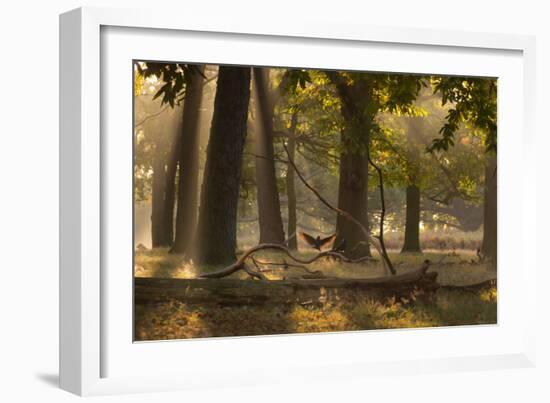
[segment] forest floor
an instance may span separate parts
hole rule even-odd
[[[234,336],[382,329],[432,327],[483,324],[495,324],[497,320],[497,291],[493,288],[477,294],[458,290],[438,290],[430,300],[412,299],[408,301],[359,299],[352,301],[310,305],[290,304],[271,306],[263,305],[217,306],[213,304],[194,305],[175,300],[139,305],[135,306],[135,340],[156,340]],[[474,284],[497,277],[495,271],[488,265],[477,262],[475,252],[467,250],[451,251],[428,250],[421,254],[409,254],[389,253],[399,274],[419,268],[426,258],[436,263],[429,269],[438,273],[438,283],[442,285],[465,285]],[[192,263],[184,261],[182,256],[167,253],[165,249],[136,251],[135,260],[135,277],[194,278],[200,271]],[[308,268],[321,271],[324,275],[345,278],[370,278],[383,276],[385,272],[380,261],[361,264],[348,264],[326,259]],[[264,273],[270,280],[298,278],[305,273],[301,268],[291,267]],[[283,262],[283,257],[276,253],[264,252],[255,255],[258,262]],[[238,272],[230,277],[251,281],[246,273]],[[302,257],[312,256],[315,252],[299,252]],[[206,272],[216,267],[201,267]]]

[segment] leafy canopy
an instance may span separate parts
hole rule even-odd
[[[448,112],[445,123],[439,132],[441,137],[434,139],[428,148],[429,152],[446,151],[455,144],[455,134],[459,129],[462,122],[468,123],[483,134],[486,151],[496,151],[497,145],[497,79],[466,77],[432,77],[433,91],[441,94],[443,106],[448,103],[452,105]]]

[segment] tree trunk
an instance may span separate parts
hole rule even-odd
[[[405,235],[404,244],[401,253],[421,253],[419,234],[420,216],[420,190],[415,179],[419,176],[420,152],[420,140],[422,136],[422,131],[425,129],[422,117],[407,117],[407,124],[408,128],[407,137],[407,169],[408,185],[406,189],[406,214]]]
[[[483,231],[483,238],[481,250],[482,255],[489,259],[495,268],[497,264],[497,159],[495,153],[488,156],[485,171],[485,189]]]
[[[367,200],[368,182],[368,149],[373,117],[365,106],[371,101],[372,91],[365,82],[358,80],[352,83],[347,83],[337,72],[327,72],[328,76],[335,85],[341,102],[341,113],[344,120],[344,128],[341,134],[342,153],[340,159],[340,171],[338,195],[338,208],[350,214],[359,221],[368,230]],[[336,229],[337,237],[334,245],[345,243],[343,254],[351,258],[356,258],[362,256],[371,256],[370,247],[358,225],[338,214]]]
[[[235,260],[237,220],[237,210],[242,156],[246,135],[251,73],[250,68],[241,67],[221,66],[219,70],[212,122],[201,194],[196,256],[198,264],[223,264]]]
[[[416,185],[412,184],[406,187],[406,214],[405,235],[404,244],[401,253],[405,253],[409,252],[416,253],[421,253],[419,237],[420,211],[420,190]]]
[[[158,144],[153,159],[152,198],[151,228],[152,242],[152,248],[164,246],[163,241],[163,215],[165,172],[165,168],[162,154],[158,149]]]
[[[168,152],[169,158],[166,169],[166,175],[164,196],[163,217],[163,233],[162,240],[163,246],[172,246],[174,238],[174,218],[176,195],[175,196],[176,186],[176,174],[178,165],[180,144],[181,142],[181,125],[178,125],[178,128]]]
[[[368,160],[365,156],[354,153],[345,152],[341,155],[340,162],[340,170],[338,196],[338,208],[347,212],[357,219],[366,228],[368,228],[367,205],[367,190]],[[335,245],[340,245],[345,239],[345,246],[343,254],[351,258],[356,258],[362,256],[371,256],[369,245],[366,242],[365,236],[357,225],[344,217],[338,214],[336,228],[337,237],[335,241]]]
[[[292,250],[297,250],[298,246],[296,230],[297,222],[296,206],[297,206],[295,185],[294,170],[292,166],[288,162],[287,166],[286,179],[286,185],[288,204],[288,227],[287,231],[288,241],[288,248]],[[289,157],[292,161],[295,161],[295,150],[296,146],[295,131],[297,120],[297,114],[294,112],[291,119],[290,136],[288,140],[287,149],[288,149]]]
[[[269,68],[253,68],[256,93],[257,113],[260,122],[255,133],[255,157],[256,180],[260,235],[259,243],[278,243],[283,244],[285,240],[275,170],[273,139],[273,111],[274,107],[273,98],[269,88]]]
[[[204,78],[202,74],[205,66],[199,66],[200,72],[196,72],[190,75],[186,84],[186,90],[184,103],[180,141],[176,144],[179,148],[178,191],[176,223],[176,230],[173,251],[177,253],[186,253],[195,235],[198,207],[198,166],[200,109],[202,98]]]

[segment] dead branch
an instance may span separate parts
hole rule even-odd
[[[134,129],[139,127],[141,126],[147,121],[154,118],[159,116],[167,110],[170,106],[171,105],[166,105],[164,108],[160,109],[161,110],[157,112],[147,116],[140,121],[136,123],[135,122]]]
[[[356,259],[350,259],[337,251],[329,251],[321,252],[309,259],[301,259],[296,256],[285,246],[278,244],[260,244],[246,251],[237,261],[230,265],[221,269],[212,272],[199,274],[197,278],[220,278],[228,276],[240,270],[244,271],[252,277],[266,280],[265,276],[259,271],[255,271],[246,266],[246,260],[259,250],[264,250],[269,249],[282,251],[295,262],[303,264],[310,264],[324,257],[332,257],[348,263],[359,263],[364,261],[373,260],[370,256],[366,256]],[[396,272],[388,256],[383,243],[383,238],[377,243],[364,226],[357,219],[347,212],[336,207],[330,203],[313,187],[308,183],[297,168],[288,150],[287,146],[283,142],[283,146],[288,157],[288,164],[290,164],[301,181],[309,190],[313,192],[322,203],[330,209],[336,212],[359,226],[367,242],[371,243],[379,253],[386,268],[395,276]],[[259,270],[257,262],[252,257],[254,263]],[[381,228],[383,231],[383,220],[381,220],[382,224]]]
[[[383,255],[383,256],[391,273],[395,275],[395,270],[391,261],[388,256],[387,251],[384,240],[384,223],[386,211],[384,191],[384,185],[382,171],[372,160],[370,156],[370,149],[367,153],[367,158],[370,165],[374,167],[378,174],[379,180],[380,197],[381,203],[381,208],[379,226],[379,233],[378,238]]]
[[[350,259],[340,253],[333,251],[327,251],[321,252],[309,259],[302,259],[296,256],[285,246],[278,244],[271,244],[260,244],[247,250],[237,261],[230,265],[221,269],[212,272],[202,273],[197,276],[199,278],[220,278],[228,276],[240,270],[243,270],[247,259],[253,254],[261,250],[278,250],[283,252],[295,262],[303,264],[310,264],[324,257],[334,257],[348,263],[357,263],[372,260],[372,257],[366,256],[355,259]]]
[[[319,275],[323,273],[319,270],[309,270],[306,266],[302,265],[292,264],[285,261],[287,260],[283,260],[283,262],[270,262],[262,261],[258,260],[251,256],[251,260],[252,260],[259,271],[263,273],[266,272],[272,272],[279,269],[286,270],[290,268],[296,268],[301,269],[310,274],[315,275]],[[271,268],[263,268],[259,265],[270,266],[276,266]]]
[[[363,225],[363,224],[349,213],[332,205],[313,187],[306,181],[290,156],[287,146],[283,142],[283,146],[287,154],[289,163],[293,168],[298,177],[305,186],[316,195],[319,200],[326,206],[340,215],[357,225],[361,230],[365,238],[377,251],[381,257],[387,269],[394,275],[397,273],[390,263],[388,263],[389,259],[387,255],[382,250],[380,246],[375,239]]]
[[[261,280],[267,280],[267,277],[260,271],[255,271],[251,269],[245,264],[244,264],[242,268],[251,278],[255,278]]]

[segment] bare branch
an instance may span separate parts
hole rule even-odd
[[[372,257],[366,256],[355,259],[350,259],[340,253],[333,251],[327,251],[321,252],[314,256],[308,259],[302,259],[296,256],[285,246],[278,244],[260,244],[247,250],[235,263],[223,268],[212,272],[199,274],[197,278],[221,278],[232,274],[240,270],[244,270],[245,263],[247,259],[256,252],[263,250],[278,250],[285,253],[291,259],[298,263],[305,264],[310,264],[324,257],[334,257],[348,263],[357,263],[374,260]]]
[[[361,230],[365,238],[365,240],[372,244],[382,258],[382,260],[387,269],[394,275],[396,274],[395,270],[389,261],[388,255],[384,253],[380,245],[363,225],[363,224],[349,213],[334,206],[330,203],[314,188],[304,179],[301,173],[297,168],[294,162],[290,157],[286,144],[282,143],[287,154],[289,163],[295,171],[298,177],[307,188],[314,193],[321,202],[330,209],[357,225]]]
[[[267,281],[267,277],[258,269],[258,271],[251,270],[245,263],[242,268],[249,276],[253,278],[258,278],[256,279]]]
[[[169,108],[170,108],[170,105],[167,105],[158,112],[147,116],[140,121],[134,125],[134,129],[137,128],[142,125],[147,121],[161,115],[163,113]]]
[[[379,180],[380,198],[381,204],[381,208],[379,224],[379,235],[378,237],[383,255],[383,257],[385,260],[391,273],[395,274],[395,269],[387,253],[384,240],[384,222],[386,211],[384,189],[384,185],[382,171],[372,160],[370,156],[370,149],[367,153],[367,158],[369,163],[374,167],[378,174]]]
[[[317,275],[323,274],[320,270],[311,270],[306,267],[307,266],[292,264],[285,261],[287,260],[283,260],[283,262],[272,262],[260,261],[251,256],[253,262],[260,272],[271,272],[278,269],[287,270],[290,268],[298,268],[303,270],[310,274]],[[259,266],[260,264],[266,266],[276,266],[273,268],[262,268]]]

